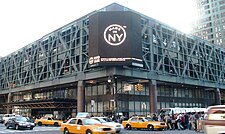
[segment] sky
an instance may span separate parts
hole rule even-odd
[[[13,52],[18,50],[23,47],[39,39],[43,36],[91,12],[102,8],[110,4],[115,2],[162,22],[179,30],[185,33],[189,33],[190,31],[191,24],[196,18],[196,10],[194,0],[0,0],[0,56],[4,57]]]

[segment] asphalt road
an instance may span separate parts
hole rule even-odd
[[[37,126],[32,130],[22,130],[6,129],[6,127],[2,124],[0,124],[0,134],[61,134],[63,133],[59,131],[59,127],[49,126]],[[202,134],[204,133],[197,132],[190,130],[179,130],[181,131],[175,130],[159,131],[155,131],[139,130],[125,130],[120,134],[140,134],[138,133],[145,134]]]

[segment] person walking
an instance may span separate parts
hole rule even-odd
[[[176,122],[177,120],[177,126],[178,130],[181,130],[182,129],[181,122],[182,118],[181,120],[182,116],[182,114],[179,114],[177,117]]]
[[[164,119],[168,127],[168,129],[172,130],[171,124],[171,120],[172,120],[169,114],[167,115],[165,115]]]
[[[194,123],[195,127],[195,131],[199,130],[198,129],[198,124],[200,116],[198,112],[197,111],[194,115],[194,119],[195,119]]]

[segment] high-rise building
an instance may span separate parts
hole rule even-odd
[[[225,0],[196,0],[198,16],[196,24],[193,29],[193,34],[202,38],[203,39],[207,40],[212,43],[223,47],[225,48]]]

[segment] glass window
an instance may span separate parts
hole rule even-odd
[[[160,102],[157,102],[157,109],[161,109],[163,107],[160,106]]]
[[[145,122],[145,120],[143,118],[139,118],[138,122]]]
[[[149,112],[150,108],[149,104],[150,106],[149,102],[145,102],[146,104],[146,111]]]
[[[104,86],[105,85],[99,85],[98,88],[98,95],[103,95],[103,92],[104,88],[103,90]]]
[[[135,85],[132,85],[132,88],[130,92],[129,90],[129,94],[135,94],[135,87],[134,89]]]
[[[174,107],[178,107],[178,103],[175,102],[174,105]]]
[[[140,111],[141,107],[141,105],[139,101],[135,101],[135,111],[138,111],[136,112]]]
[[[91,112],[91,103],[90,102],[86,104],[86,110],[89,112]]]
[[[143,83],[143,87],[142,91],[140,91],[141,96],[142,95],[145,95],[146,93],[145,94],[146,90],[146,87]]]
[[[109,101],[104,101],[103,104],[104,111],[110,110],[109,109]]]
[[[134,112],[129,112],[129,116],[133,116],[134,114]]]
[[[119,94],[123,92],[123,90],[122,92],[123,88],[122,86],[123,86],[120,81],[119,83],[118,81],[117,86],[117,93]]]
[[[182,89],[178,89],[178,97],[183,97],[181,95]]]
[[[136,122],[137,120],[137,118],[133,118],[132,117],[131,122]]]
[[[166,96],[166,92],[165,89],[166,91],[165,87],[161,87],[161,91],[160,89],[161,93],[160,91],[160,96]]]
[[[173,91],[174,91],[174,97],[178,97],[177,89],[175,87]]]
[[[149,95],[149,87],[147,86],[145,86],[146,91],[146,95]]]
[[[185,97],[185,91],[188,89],[183,89],[185,88],[181,89],[181,96],[184,97]]]
[[[140,95],[140,91],[135,91],[135,93],[134,91],[135,95]]]
[[[165,102],[161,102],[161,108],[165,108],[166,106],[165,107]]]
[[[98,112],[103,112],[103,102],[98,102]]]
[[[97,86],[93,86],[92,89],[92,95],[97,95]]]
[[[134,111],[134,102],[133,101],[129,101],[129,111]]]
[[[190,90],[186,89],[185,90],[185,96],[183,97],[189,98],[189,92],[188,91]]]
[[[170,90],[170,88],[165,87],[164,92],[164,96],[172,96]]]
[[[107,94],[107,86],[105,85],[103,85],[103,94]]]
[[[166,102],[166,108],[169,108],[170,106],[170,102]]]

